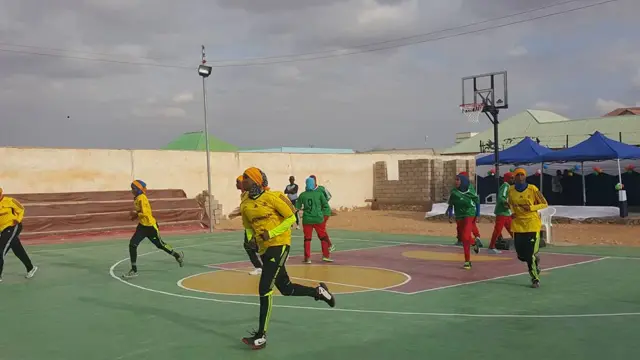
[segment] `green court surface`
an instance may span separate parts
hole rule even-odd
[[[169,255],[156,250],[147,240],[140,246],[139,277],[125,282],[118,277],[129,269],[127,240],[32,246],[26,248],[40,269],[33,279],[24,279],[24,269],[11,252],[6,258],[4,282],[0,283],[1,312],[0,360],[204,359],[428,359],[627,359],[640,353],[637,324],[640,319],[640,249],[616,247],[549,247],[542,250],[542,287],[530,289],[526,265],[513,259],[513,253],[490,257],[483,248],[470,271],[462,270],[462,248],[451,246],[453,239],[329,230],[337,249],[333,265],[318,261],[319,241],[314,240],[314,264],[301,265],[302,233],[294,230],[292,253],[287,265],[294,282],[313,283],[323,279],[336,294],[338,306],[334,309],[308,298],[275,297],[267,348],[253,352],[239,340],[257,326],[258,298],[252,293],[257,277],[247,274],[241,232],[165,237],[165,241],[184,251],[186,264],[181,269]]]

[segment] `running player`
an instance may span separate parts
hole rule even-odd
[[[159,249],[174,257],[178,263],[182,268],[183,264],[184,254],[174,251],[172,247],[161,239],[157,222],[153,215],[149,200],[146,194],[147,190],[146,185],[142,180],[134,180],[131,184],[131,191],[134,196],[134,204],[135,210],[130,212],[131,220],[138,219],[138,224],[135,232],[130,240],[129,247],[131,269],[127,274],[123,275],[124,279],[138,276],[137,259],[137,248],[142,241],[147,238]]]
[[[21,243],[19,236],[23,228],[22,224],[25,210],[21,203],[17,200],[11,197],[4,195],[2,187],[0,190],[0,251],[3,251],[0,255],[0,282],[2,282],[2,276],[4,263],[4,259],[10,248],[16,256],[23,264],[27,270],[26,278],[32,278],[38,269],[38,267],[33,265],[26,251]]]
[[[322,252],[323,256],[322,260],[326,262],[330,262],[334,261],[330,258],[330,240],[326,230],[326,209],[330,209],[325,194],[315,187],[315,180],[310,177],[306,179],[305,190],[298,198],[296,205],[296,210],[303,210],[302,221],[303,225],[304,245],[304,263],[311,264],[311,242],[314,229],[321,242]]]
[[[501,252],[495,248],[497,239],[501,236],[503,228],[506,228],[510,235],[513,236],[511,232],[511,212],[508,205],[508,192],[511,185],[513,185],[513,174],[509,172],[504,174],[504,182],[500,187],[497,194],[496,203],[494,213],[496,218],[494,228],[489,247],[488,252],[492,254],[500,254]]]
[[[247,237],[245,231],[244,236],[243,246],[254,268],[255,269],[248,273],[251,275],[260,275],[262,271],[262,264],[257,253],[258,250],[256,246],[255,242],[250,242]],[[247,196],[247,192],[243,190],[242,185],[243,177],[241,174],[236,180],[236,188],[241,191],[241,202]],[[241,216],[240,206],[235,209],[229,214],[229,218],[232,219]]]
[[[539,269],[540,258],[538,253],[540,237],[541,221],[538,211],[548,207],[548,203],[542,194],[536,186],[526,182],[526,172],[523,168],[519,168],[514,171],[515,179],[515,184],[510,186],[508,194],[508,203],[513,213],[513,218],[511,228],[514,235],[514,243],[519,261],[527,263],[529,273],[531,277],[532,287],[537,288],[540,286]]]
[[[468,270],[472,268],[470,256],[470,250],[472,243],[476,254],[479,252],[479,244],[477,239],[474,241],[472,234],[473,223],[478,216],[478,209],[479,197],[471,187],[468,177],[462,174],[456,175],[456,187],[451,190],[448,202],[449,206],[446,212],[451,222],[455,215],[457,225],[457,229],[460,239],[463,243],[465,262],[463,267]]]
[[[266,176],[259,168],[251,167],[244,171],[242,187],[249,193],[241,202],[241,213],[245,230],[250,241],[255,241],[258,246],[263,265],[263,270],[260,277],[258,289],[260,300],[259,326],[257,331],[252,333],[250,337],[246,337],[241,340],[253,349],[261,349],[265,347],[267,342],[266,338],[272,309],[273,291],[274,285],[283,296],[305,296],[324,301],[331,307],[335,307],[336,301],[334,295],[330,292],[325,284],[320,282],[316,288],[292,283],[286,269],[285,264],[289,254],[291,242],[291,226],[295,221],[294,208],[291,203],[283,193],[268,190],[268,181]]]

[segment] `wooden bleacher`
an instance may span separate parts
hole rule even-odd
[[[130,191],[95,191],[91,192],[12,194],[7,195],[18,199],[25,207],[25,217],[23,221],[23,227],[22,238],[34,238],[67,235],[78,236],[117,232],[132,231],[138,223],[129,219],[129,212],[134,209],[133,204],[133,196]],[[189,199],[184,191],[179,189],[161,189],[159,190],[149,190],[147,194],[150,200],[154,215],[158,221],[161,231],[170,229],[191,230],[201,229],[208,226],[208,218],[204,210],[195,199]]]

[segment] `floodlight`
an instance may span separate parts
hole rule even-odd
[[[203,65],[199,65],[198,70],[199,75],[204,78],[208,77],[211,73],[212,72],[212,68],[213,67],[202,64]]]

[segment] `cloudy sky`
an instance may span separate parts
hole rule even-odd
[[[226,141],[245,147],[307,146],[364,149],[378,147],[446,147],[453,144],[456,132],[481,130],[489,126],[486,120],[471,127],[457,108],[461,100],[460,78],[471,74],[505,70],[509,71],[510,109],[502,114],[503,118],[527,108],[546,109],[574,118],[599,116],[617,107],[640,104],[640,32],[636,31],[640,1],[624,0],[544,19],[461,36],[454,35],[603,1],[517,0],[184,0],[56,0],[38,1],[0,0],[0,146],[127,148],[159,148],[184,132],[203,130],[202,83],[195,70],[200,58],[200,44],[206,45],[208,61],[218,66],[207,82],[210,132]],[[460,29],[410,39],[420,44],[347,56],[325,57],[350,52],[363,45],[417,35],[493,19],[559,2],[565,5]],[[311,61],[291,61],[299,58],[283,57],[288,62],[256,66],[227,66],[269,62],[244,60],[307,53],[321,53],[305,57],[324,57]],[[378,45],[387,47],[411,41],[405,40]],[[140,63],[168,65],[143,67]]]

